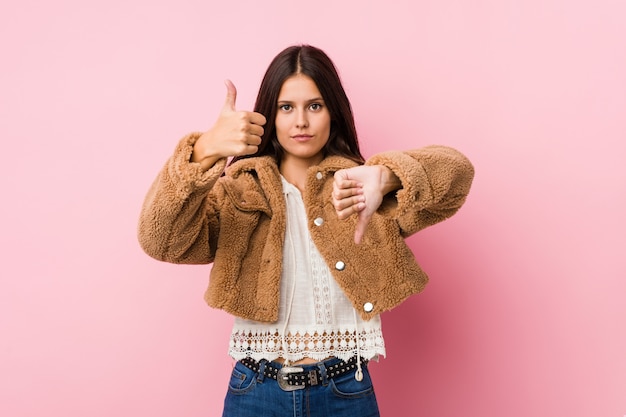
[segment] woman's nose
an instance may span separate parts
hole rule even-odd
[[[297,113],[296,126],[299,128],[303,128],[308,127],[308,119],[305,111],[300,111]]]

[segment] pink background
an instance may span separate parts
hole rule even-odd
[[[465,207],[453,218],[408,240],[432,280],[425,292],[383,316],[389,357],[372,366],[383,416],[544,417],[620,417],[626,414],[626,283],[624,270],[626,182],[626,4],[620,0],[391,1],[325,0],[314,2],[276,1],[148,1],[20,0],[0,5],[0,135],[2,139],[0,228],[0,415],[9,417],[218,416],[232,363],[226,355],[230,316],[206,307],[202,299],[209,268],[158,263],[142,253],[135,239],[138,210],[149,184],[184,133],[209,128],[223,103],[225,78],[231,78],[239,88],[238,108],[251,109],[262,74],[273,56],[288,45],[305,41],[325,49],[337,64],[354,107],[365,154],[437,143],[455,146],[469,156],[477,168],[475,184]]]

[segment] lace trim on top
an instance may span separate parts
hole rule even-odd
[[[231,336],[230,347],[230,356],[237,360],[250,357],[258,361],[262,359],[273,360],[279,357],[287,358],[291,362],[300,360],[306,357],[321,361],[329,357],[334,356],[346,361],[357,354],[356,343],[356,336],[354,331],[334,331],[315,333],[310,335],[306,332],[288,333],[285,337],[287,348],[286,352],[282,345],[282,340],[278,328],[271,330],[251,332],[241,331],[234,331]],[[381,328],[359,332],[360,356],[369,360],[385,354],[384,343]]]

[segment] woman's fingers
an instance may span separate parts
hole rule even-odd
[[[355,197],[350,199],[350,201],[343,201],[335,203],[335,208],[338,218],[342,220],[347,218],[354,214],[357,214],[365,208],[365,204],[364,199]]]
[[[248,134],[253,136],[262,137],[264,133],[264,128],[261,126],[254,124],[250,124],[248,127]]]
[[[358,216],[355,232],[355,243],[359,244],[363,239],[367,226],[373,215],[380,206],[385,192],[382,173],[380,166],[370,166],[363,165],[341,170],[335,172],[333,190],[333,203],[339,219],[345,219],[355,214]]]
[[[365,199],[363,193],[362,184],[347,177],[347,172],[342,170],[337,172],[335,175],[335,180],[333,186],[333,193],[332,198],[335,209],[339,218],[344,219],[363,210]]]

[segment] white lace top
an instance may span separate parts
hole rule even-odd
[[[302,197],[298,189],[283,178],[283,190],[286,199],[287,213],[287,226],[283,251],[283,264],[278,321],[274,323],[261,323],[236,317],[230,340],[229,355],[237,360],[247,357],[270,360],[282,357],[292,362],[307,357],[320,361],[332,356],[345,360],[358,354],[365,359],[375,359],[379,354],[386,355],[379,315],[368,321],[362,320],[337,284],[324,260],[312,241],[308,230],[306,213]]]

